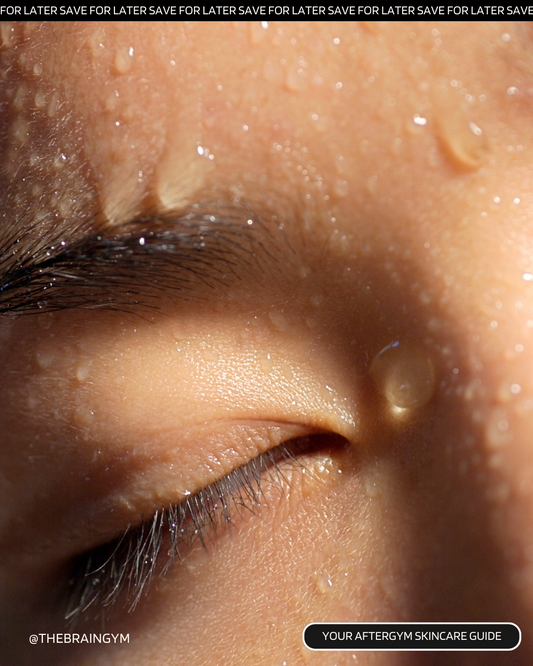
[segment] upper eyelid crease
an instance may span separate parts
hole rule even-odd
[[[276,216],[264,217],[241,205],[217,202],[213,204],[195,204],[183,211],[140,216],[133,220],[99,232],[92,232],[73,242],[64,241],[70,234],[50,231],[47,239],[32,240],[32,229],[18,237],[14,234],[5,237],[0,247],[0,314],[31,314],[76,308],[118,310],[153,308],[153,299],[166,290],[190,299],[200,283],[215,289],[227,286],[227,281],[246,273],[255,275],[257,280],[268,270],[290,263],[291,248],[287,241],[280,247],[278,235],[279,223]],[[280,249],[285,261],[279,261]]]

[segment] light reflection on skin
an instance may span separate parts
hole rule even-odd
[[[343,435],[353,446],[309,458],[312,474],[289,470],[283,495],[267,487],[268,508],[241,520],[206,550],[192,552],[187,573],[178,567],[154,585],[133,615],[117,613],[110,621],[113,631],[130,631],[132,646],[73,655],[67,663],[84,664],[344,664],[529,663],[532,650],[528,629],[533,624],[532,545],[533,316],[531,231],[530,28],[517,24],[136,24],[8,24],[2,28],[3,189],[5,229],[64,222],[66,238],[73,219],[90,219],[108,231],[139,213],[183,210],[193,202],[214,199],[244,201],[266,219],[279,221],[280,244],[292,251],[283,269],[236,276],[225,289],[198,284],[191,300],[164,301],[164,313],[66,312],[54,315],[30,315],[1,325],[4,380],[0,389],[0,424],[4,436],[0,481],[4,499],[0,517],[5,606],[18,629],[5,654],[21,663],[56,663],[56,653],[27,646],[27,635],[42,627],[62,632],[64,624],[46,605],[69,558],[113,538],[131,522],[211,482],[274,444],[321,429]],[[514,654],[313,654],[301,645],[301,631],[308,622],[319,621],[514,621],[522,627],[523,646]],[[387,375],[368,376],[374,356],[397,339],[405,343],[436,383],[416,408],[398,412],[382,396]]]

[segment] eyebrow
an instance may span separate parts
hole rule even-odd
[[[262,210],[260,215],[244,202],[217,201],[194,203],[182,209],[167,212],[141,215],[118,225],[97,230],[87,228],[81,236],[73,225],[66,232],[64,226],[50,229],[39,239],[38,229],[27,229],[22,234],[6,237],[0,247],[0,315],[34,314],[75,308],[117,310],[157,309],[162,296],[171,294],[188,300],[198,294],[202,286],[216,293],[233,282],[252,275],[260,282],[263,276],[274,267],[290,263],[291,248],[284,235],[278,216]],[[281,247],[284,261],[279,261]]]

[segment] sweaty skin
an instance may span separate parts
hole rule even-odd
[[[530,664],[533,656],[533,195],[531,31],[529,25],[492,23],[226,23],[2,23],[0,60],[2,233],[38,247],[54,224],[69,242],[81,223],[107,234],[137,215],[186,211],[195,204],[231,203],[243,229],[262,244],[218,280],[192,278],[189,295],[150,295],[158,310],[79,310],[1,318],[0,455],[0,622],[4,663],[77,666],[328,665]],[[66,629],[61,596],[73,557],[114,539],[170,503],[176,503],[283,441],[325,433],[323,447],[304,456],[301,467],[287,466],[277,483],[266,483],[262,506],[236,514],[233,527],[221,531],[154,582],[132,614],[120,602],[112,609],[105,629],[130,634],[130,644],[81,646],[28,645],[32,632],[102,631],[97,609],[88,609],[74,629]],[[522,645],[513,653],[313,653],[302,645],[302,628],[316,621],[508,621],[522,627]]]

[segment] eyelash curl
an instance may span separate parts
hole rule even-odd
[[[69,623],[75,622],[90,608],[96,609],[96,618],[117,603],[119,597],[125,598],[125,606],[130,612],[135,609],[155,576],[164,576],[176,560],[181,563],[195,544],[200,543],[205,549],[215,536],[234,524],[234,518],[249,512],[254,513],[263,502],[266,484],[271,483],[281,490],[286,479],[283,469],[286,464],[301,469],[305,466],[299,456],[324,447],[323,434],[292,440],[262,454],[179,503],[156,511],[152,518],[135,527],[129,526],[120,538],[80,555],[73,564],[68,587],[68,602],[65,617]]]

